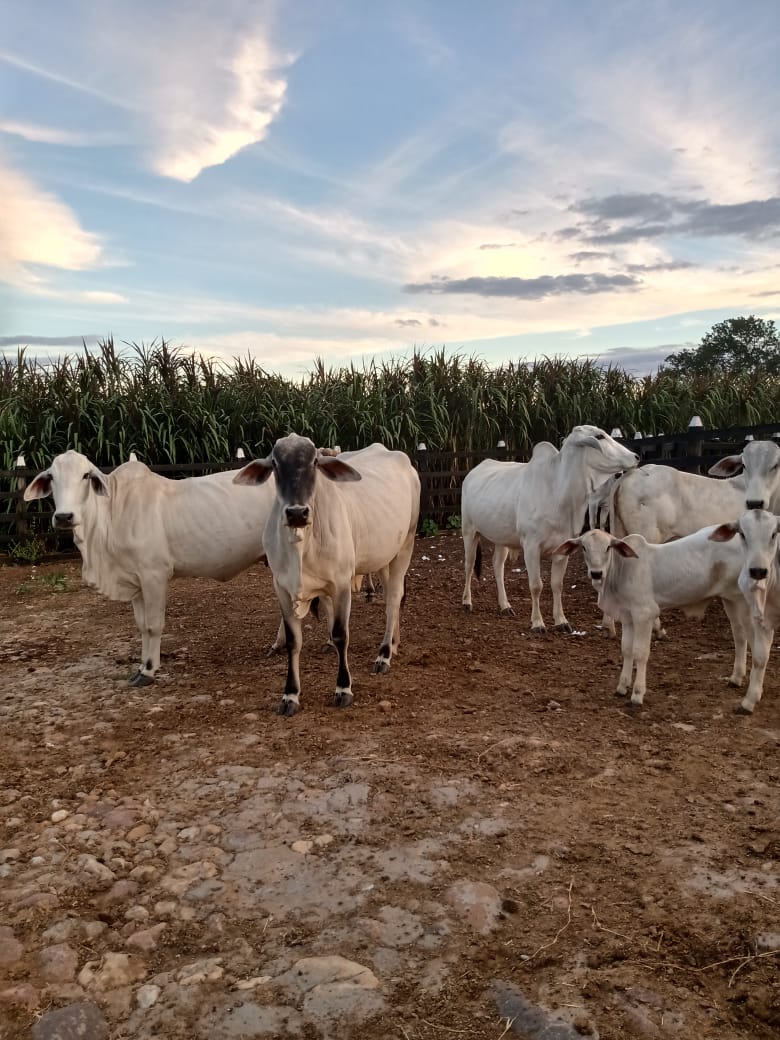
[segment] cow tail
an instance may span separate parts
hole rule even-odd
[[[618,497],[622,484],[622,477],[615,482],[615,486],[610,497],[610,502],[608,514],[609,532],[614,537],[621,537],[624,535],[618,533]]]
[[[477,541],[476,553],[475,557],[474,572],[478,580],[481,577],[482,557],[481,542]]]

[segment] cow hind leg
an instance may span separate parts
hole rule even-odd
[[[540,600],[543,583],[541,575],[541,553],[538,546],[523,547],[532,605],[531,622],[531,631],[536,634],[544,634],[546,630],[540,606]]]
[[[465,581],[462,599],[462,605],[464,610],[470,612],[472,608],[471,581],[475,566],[479,544],[479,535],[475,532],[467,531],[464,527],[462,534],[464,545],[464,559]]]
[[[724,599],[722,601],[724,609],[730,623],[735,651],[732,673],[728,679],[728,684],[734,687],[740,687],[744,680],[747,669],[747,655],[748,637],[747,624],[745,616],[746,610],[744,602],[735,602]]]
[[[495,545],[492,558],[493,564],[494,575],[496,583],[500,615],[504,617],[514,617],[515,613],[508,599],[505,588],[505,565],[509,552],[508,547],[500,545]]]
[[[413,540],[412,538],[399,554],[389,565],[386,571],[385,598],[386,602],[386,625],[383,640],[373,667],[374,674],[384,674],[388,672],[393,654],[397,652],[400,641],[400,614],[403,601],[405,597],[406,575],[413,550]]]

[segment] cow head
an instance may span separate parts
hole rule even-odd
[[[602,429],[592,425],[580,425],[574,427],[569,435],[565,438],[564,445],[572,445],[587,452],[587,468],[602,474],[612,474],[636,467],[639,460],[635,453],[621,445]]]
[[[273,473],[276,481],[277,497],[281,505],[285,525],[294,529],[309,527],[313,520],[311,504],[318,474],[332,481],[354,481],[362,479],[360,473],[339,457],[321,454],[310,439],[296,434],[277,440],[269,456],[261,460],[254,460],[238,472],[234,478],[234,484],[256,484],[265,482]]]
[[[751,582],[761,585],[765,582],[778,554],[778,543],[777,536],[780,529],[780,518],[773,513],[759,509],[750,509],[737,522],[721,524],[711,532],[708,539],[720,542],[727,541],[738,535],[741,541],[745,563],[743,568]]]
[[[751,441],[746,444],[741,454],[725,457],[708,469],[708,474],[718,477],[734,476],[744,471],[745,478],[745,497],[747,509],[770,509],[773,497],[780,491],[780,447],[772,441]]]
[[[54,459],[48,469],[37,475],[24,491],[24,499],[28,501],[53,495],[55,507],[52,521],[53,526],[68,529],[77,527],[83,522],[85,512],[89,507],[90,500],[93,495],[106,496],[110,493],[105,475],[85,456],[73,450],[69,450]]]
[[[554,554],[567,556],[574,552],[578,547],[582,548],[588,575],[594,587],[598,589],[602,586],[611,563],[611,552],[627,558],[636,558],[637,554],[631,546],[623,540],[615,538],[603,530],[593,529],[578,537],[565,541],[554,550]]]

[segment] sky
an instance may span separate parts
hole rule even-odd
[[[741,315],[780,317],[780,63],[780,4],[773,0],[503,0],[277,0],[1,0],[0,77],[0,352],[56,356],[112,336],[117,344],[165,340],[219,359],[253,356],[266,370],[300,376],[319,358],[333,367],[442,348],[497,364],[543,356],[594,357],[644,374],[675,350],[695,346],[717,321]]]

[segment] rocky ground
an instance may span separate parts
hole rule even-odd
[[[382,604],[354,603],[352,633],[355,706],[343,712],[330,707],[336,659],[320,651],[325,632],[311,621],[304,650],[302,712],[291,720],[272,714],[283,687],[285,661],[265,654],[278,626],[269,573],[260,567],[224,586],[189,579],[172,584],[162,672],[155,686],[135,691],[125,684],[140,651],[129,605],[109,603],[81,587],[77,561],[0,571],[0,1037],[42,1040],[284,1037],[394,1040],[640,1038],[767,1040],[780,1029],[780,702],[773,660],[763,701],[751,719],[732,714],[739,697],[724,685],[732,663],[725,619],[718,607],[700,624],[669,615],[669,638],[652,651],[645,709],[632,716],[612,693],[619,668],[619,648],[600,634],[594,596],[577,559],[570,567],[565,607],[578,634],[532,637],[528,632],[529,598],[522,573],[508,574],[516,620],[499,620],[490,573],[476,591],[473,615],[460,612],[462,547],[456,534],[418,541],[409,582],[401,652],[387,677],[368,674],[382,635]]]

